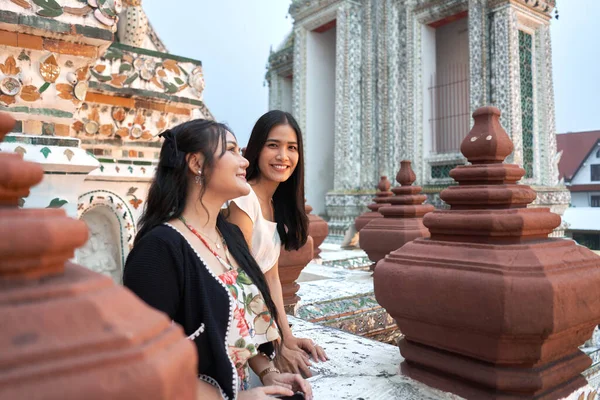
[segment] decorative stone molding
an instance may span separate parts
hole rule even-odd
[[[323,12],[323,10],[336,4],[345,1],[351,1],[356,2],[356,0],[292,0],[292,4],[291,4],[289,9],[289,13],[295,21],[295,23],[302,22],[303,19],[310,17]]]
[[[105,85],[109,88],[121,89],[125,88],[134,90],[146,97],[164,97],[155,95],[161,93],[167,96],[166,101],[171,96],[175,96],[180,99],[202,100],[202,95],[205,85],[201,61],[187,58],[129,46],[124,44],[114,43],[96,64],[90,69],[91,77],[90,82],[96,82],[102,85],[93,86],[101,89]]]
[[[268,72],[267,76],[274,72],[281,76],[285,77],[293,74],[293,63],[294,45],[293,34],[291,39],[288,44],[286,42],[286,47],[273,53],[269,56],[268,63]]]
[[[478,108],[489,104],[489,83],[488,74],[489,62],[488,43],[489,37],[488,33],[489,29],[487,0],[469,0],[469,55],[470,77],[470,110],[471,114]]]
[[[0,151],[19,153],[27,161],[39,163],[44,170],[45,178],[41,183],[32,189],[28,197],[21,200],[21,207],[26,208],[63,208],[72,217],[77,216],[76,204],[79,191],[87,175],[99,166],[98,161],[88,154],[80,146],[80,141],[76,139],[14,134],[5,137],[5,141],[0,144]]]
[[[334,190],[349,190],[356,187],[356,178],[361,176],[361,162],[356,161],[372,162],[372,160],[363,160],[361,154],[362,143],[361,138],[361,107],[362,96],[360,82],[362,58],[361,54],[362,14],[362,8],[349,2],[337,9],[336,61],[335,126],[334,157]]]
[[[547,19],[549,19],[556,5],[556,0],[488,0],[490,7],[494,7],[508,3],[513,2],[530,10],[535,11],[539,15],[543,15]]]
[[[127,160],[117,159],[99,158],[100,163],[100,167],[89,174],[86,180],[100,180],[109,179],[121,182],[133,181],[136,182],[150,182],[156,170],[157,161],[139,160]]]
[[[121,267],[125,265],[126,257],[133,246],[133,242],[135,238],[136,232],[135,220],[131,211],[125,200],[115,193],[105,190],[95,190],[83,194],[78,198],[77,212],[80,219],[87,213],[97,207],[103,206],[111,210],[119,224],[120,262]]]
[[[468,0],[416,0],[416,3],[413,7],[413,12],[420,23],[425,24],[429,24],[440,20],[446,17],[455,15],[468,10]]]

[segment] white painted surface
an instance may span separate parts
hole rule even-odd
[[[570,185],[591,184],[600,184],[600,181],[591,181],[591,164],[600,164],[600,157],[598,157],[600,150],[600,146],[596,146],[596,147],[589,155],[579,170],[573,178]]]
[[[572,231],[600,231],[600,208],[584,207],[570,207],[565,212],[563,216],[564,221],[569,224],[568,229]]]
[[[436,70],[436,29],[425,25],[421,25],[422,35],[422,63],[423,69],[422,73],[423,107],[423,145],[424,157],[429,155],[433,152],[432,135],[432,123],[431,119],[434,118],[432,105],[429,88],[434,84],[432,78],[435,74]]]
[[[336,29],[331,29],[323,33],[309,32],[307,36],[307,100],[306,129],[304,133],[305,143],[305,182],[307,202],[312,206],[315,214],[325,214],[325,194],[333,188],[334,176],[334,155],[335,85]]]
[[[591,196],[600,196],[600,191],[596,191],[594,192],[571,192],[571,207],[591,207]]]

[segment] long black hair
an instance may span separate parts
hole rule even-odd
[[[133,246],[146,234],[156,227],[172,219],[180,218],[184,210],[189,189],[190,179],[186,155],[192,153],[202,153],[204,160],[202,167],[202,182],[199,200],[201,203],[215,163],[215,159],[223,156],[227,150],[226,141],[227,132],[232,132],[226,125],[209,120],[197,119],[179,125],[166,131],[161,134],[165,139],[162,146],[159,160],[155,175],[150,187],[145,207],[138,224],[139,228]],[[276,323],[282,337],[276,309],[263,273],[251,254],[241,230],[236,226],[226,221],[223,215],[219,213],[216,224],[224,239],[231,254],[241,268],[258,288],[273,319]],[[221,144],[221,152],[217,154],[218,145]]]
[[[279,184],[273,196],[274,210],[274,215],[279,235],[286,250],[297,250],[306,243],[308,236],[308,219],[304,206],[304,164],[302,134],[298,123],[290,113],[278,110],[272,110],[260,117],[254,126],[244,154],[249,163],[247,170],[247,177],[248,181],[258,178],[260,174],[259,163],[259,158],[271,130],[280,125],[288,125],[296,132],[298,148],[298,162],[294,171],[286,181]]]

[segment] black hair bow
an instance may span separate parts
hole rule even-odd
[[[174,132],[169,129],[159,135],[159,136],[164,138],[164,142],[162,146],[161,153],[161,159],[162,163],[165,167],[172,168],[177,168],[181,165],[184,158],[185,153],[178,150]]]

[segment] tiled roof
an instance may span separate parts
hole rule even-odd
[[[592,149],[600,139],[600,131],[594,131],[559,134],[557,136],[557,150],[563,152],[559,163],[559,178],[564,178],[567,182],[571,180]]]

